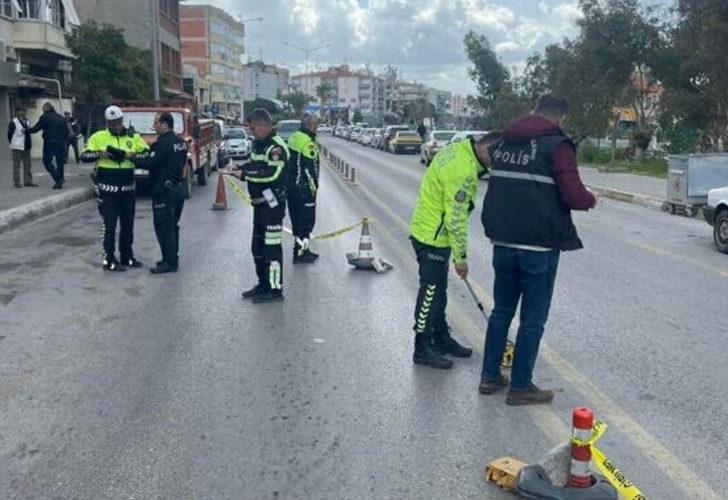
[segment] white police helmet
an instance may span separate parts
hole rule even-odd
[[[104,115],[107,122],[108,121],[112,121],[120,119],[123,117],[123,112],[119,107],[115,106],[110,106],[106,108]]]

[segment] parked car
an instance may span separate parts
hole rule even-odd
[[[395,137],[389,141],[389,151],[396,155],[402,152],[409,152],[415,154],[419,154],[422,142],[421,138],[417,132],[409,131],[397,131]]]
[[[348,125],[343,127],[341,137],[342,138],[346,140],[349,140],[350,138],[352,127]]]
[[[437,130],[433,130],[427,135],[427,140],[422,146],[420,154],[420,162],[428,167],[432,160],[437,153],[448,144],[448,143],[455,135],[457,131]]]
[[[280,120],[276,125],[276,130],[279,136],[287,142],[292,134],[300,128],[300,120]]]
[[[214,127],[214,133],[213,135],[217,152],[216,158],[213,158],[213,163],[211,166],[212,170],[218,169],[226,165],[228,158],[224,146],[224,139],[228,126],[224,120],[216,119],[200,119],[199,124],[212,123]]]
[[[703,212],[705,219],[713,228],[714,241],[718,251],[728,254],[728,186],[721,188],[713,189],[708,192],[708,199],[707,203],[703,208]]]
[[[389,151],[389,142],[394,138],[395,134],[399,131],[409,131],[410,127],[406,125],[390,125],[385,128],[384,136],[381,142],[380,149],[384,151]]]
[[[157,137],[153,127],[154,119],[157,114],[164,111],[171,113],[174,119],[174,131],[188,146],[188,160],[183,169],[182,176],[182,186],[185,198],[191,197],[193,180],[196,176],[198,186],[206,185],[207,179],[217,159],[217,147],[215,141],[215,126],[211,123],[201,123],[196,120],[189,109],[184,108],[149,105],[151,106],[123,107],[124,123],[127,127],[133,126],[146,142],[151,145],[156,141]],[[143,169],[134,169],[134,175],[137,183],[144,184],[148,182],[149,172]]]
[[[483,131],[472,130],[468,131],[459,131],[451,138],[447,144],[452,144],[463,140],[469,137],[473,137],[474,140],[477,141],[483,136],[488,133],[488,131]]]
[[[360,135],[359,143],[364,146],[370,146],[375,129],[373,128],[366,128]]]
[[[355,127],[351,128],[349,136],[349,140],[353,142],[356,142],[358,138],[361,131],[361,127],[353,126]]]
[[[376,128],[378,129],[374,129],[370,146],[373,148],[378,149],[382,141],[384,130],[383,128]]]
[[[327,134],[332,134],[333,132],[333,128],[327,125],[323,125],[318,127],[318,133]]]
[[[243,161],[249,159],[252,149],[252,138],[248,136],[243,128],[229,128],[225,137],[224,148],[228,158],[232,159],[235,162]]]

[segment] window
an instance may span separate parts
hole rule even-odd
[[[12,5],[12,0],[0,0],[0,15],[8,17],[12,17],[13,12]]]
[[[60,28],[65,29],[66,25],[65,12],[65,8],[63,4],[62,0],[48,0],[48,20],[54,25]]]
[[[19,18],[30,19],[40,19],[40,0],[17,0],[21,11],[17,14]]]
[[[160,14],[166,16],[176,24],[179,22],[179,5],[178,0],[159,0],[159,4]]]
[[[211,72],[216,75],[224,75],[225,73],[225,66],[221,65],[222,64],[213,63],[211,66]]]
[[[225,34],[225,27],[222,25],[216,22],[211,22],[210,27],[210,31],[214,34],[224,36]]]

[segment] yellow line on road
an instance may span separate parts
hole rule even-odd
[[[670,257],[717,275],[728,278],[728,271],[722,270],[678,254],[675,254],[671,252],[645,243],[635,240],[625,240],[617,238],[628,244],[647,251],[661,256]]]
[[[614,401],[605,394],[552,348],[546,342],[542,342],[542,353],[545,360],[564,379],[570,383],[586,398],[597,405],[609,422],[614,424],[631,439],[632,444],[653,460],[658,467],[680,488],[691,498],[716,499],[720,498],[701,478],[645,429]],[[562,421],[551,409],[543,407],[530,413],[547,436],[561,436],[569,433]],[[360,184],[356,187],[372,202],[385,212],[403,231],[408,231],[408,225],[405,220],[376,195]],[[462,331],[474,345],[479,345],[475,333],[478,329],[456,305],[452,304],[454,314],[453,319],[460,323]],[[378,228],[381,234],[387,234],[390,245],[397,249],[398,253],[402,252],[401,243],[384,228]],[[493,299],[477,282],[471,281],[478,294],[487,301],[492,309]],[[408,256],[404,259],[410,269],[414,270],[414,260],[409,252],[404,252]],[[548,413],[552,416],[544,418]]]

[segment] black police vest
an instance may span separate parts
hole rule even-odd
[[[499,143],[492,155],[490,178],[481,218],[486,236],[495,242],[544,247],[559,250],[576,250],[583,247],[572,220],[570,209],[561,201],[554,175],[554,154],[560,144],[571,141],[563,135],[551,135],[534,139],[528,142],[511,144],[504,142]]]

